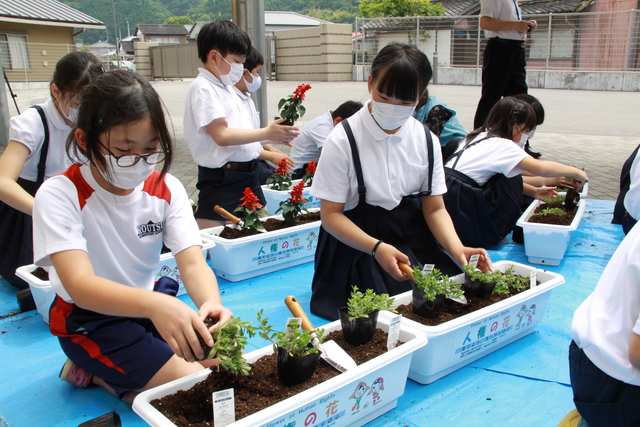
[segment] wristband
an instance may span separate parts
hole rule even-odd
[[[373,257],[375,257],[375,254],[380,244],[384,242],[383,240],[379,240],[375,245],[372,250],[371,255]]]

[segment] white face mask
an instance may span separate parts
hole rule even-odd
[[[402,126],[413,114],[415,110],[415,106],[405,106],[378,102],[371,100],[372,109],[371,113],[375,120],[382,129],[387,130],[393,130]]]
[[[253,81],[250,84],[247,80],[243,78],[244,81],[248,92],[252,93],[257,91],[261,86],[262,81],[260,76],[256,76],[252,74]]]
[[[535,129],[528,132],[528,140],[531,140],[533,137],[535,133]]]
[[[116,158],[111,155],[105,155],[106,162],[109,173],[102,173],[105,179],[111,184],[118,188],[127,190],[135,188],[141,184],[152,174],[155,165],[150,165],[142,159],[139,159],[135,165],[130,167],[122,167],[117,164]],[[156,159],[148,159],[153,162]]]
[[[520,139],[519,143],[518,141],[518,146],[523,149],[525,149],[524,148],[529,137],[530,136],[526,133],[522,133]]]
[[[77,123],[78,113],[79,113],[79,109],[74,108],[70,107],[66,100],[65,99],[61,97],[62,100],[66,106],[69,111],[68,115],[63,112],[61,107],[60,109],[63,116],[69,121],[75,124]]]
[[[244,67],[242,64],[230,63],[221,55],[219,56],[232,67],[231,68],[228,74],[222,74],[216,65],[216,69],[220,72],[220,78],[221,82],[225,85],[233,86],[241,79],[244,72]]]

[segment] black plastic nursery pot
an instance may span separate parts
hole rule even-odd
[[[281,347],[278,347],[277,363],[278,371],[278,378],[283,385],[290,387],[307,381],[312,377],[317,367],[321,355],[320,353],[303,356],[291,357],[286,350]]]
[[[414,286],[412,293],[412,303],[413,307],[412,309],[413,313],[425,318],[437,318],[446,298],[444,294],[437,294],[434,300],[427,299],[424,295],[424,291]]]
[[[347,343],[355,346],[359,346],[367,343],[371,341],[377,326],[377,322],[379,311],[372,312],[366,317],[361,317],[349,320],[350,315],[349,314],[346,307],[338,309],[344,338]]]
[[[466,295],[472,295],[479,298],[486,299],[490,297],[496,285],[496,282],[490,282],[486,283],[476,279],[472,279],[469,275],[465,274],[465,283],[464,287]]]

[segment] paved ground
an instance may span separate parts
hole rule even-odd
[[[600,199],[613,199],[617,198],[619,174],[622,164],[640,142],[640,121],[636,118],[640,108],[640,92],[571,91],[567,90],[533,89],[530,93],[540,99],[546,110],[546,122],[537,130],[531,145],[534,149],[543,152],[543,160],[553,160],[585,169],[589,175],[589,197]],[[152,83],[161,96],[169,113],[176,137],[177,157],[171,172],[181,180],[192,198],[197,199],[196,181],[197,169],[184,142],[182,123],[185,94],[191,79],[180,81],[161,81]],[[312,84],[304,104],[308,113],[299,121],[298,126],[347,100],[358,100],[363,102],[368,99],[367,82],[303,82]],[[480,86],[462,86],[432,85],[429,90],[457,112],[462,124],[470,129],[480,93]],[[277,82],[267,82],[268,117],[276,117],[278,100],[290,94],[300,82]],[[44,99],[49,91],[45,89],[22,89],[18,87],[13,89],[18,95],[18,100],[21,110]],[[11,115],[17,114],[10,100]]]

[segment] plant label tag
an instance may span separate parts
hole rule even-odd
[[[530,288],[533,288],[537,286],[537,272],[536,270],[532,270],[530,274]]]
[[[479,258],[479,254],[475,254],[471,256],[469,260],[469,265],[473,266],[475,269],[477,266]]]
[[[423,267],[422,271],[427,275],[432,273],[435,267],[435,265],[433,264],[425,264]]]
[[[399,339],[402,315],[398,314],[391,319],[389,325],[387,347],[389,351],[395,348],[396,344]]]
[[[224,427],[235,422],[235,411],[234,388],[228,389],[212,393],[213,411],[213,419],[215,427]]]
[[[285,338],[289,338],[294,329],[296,329],[300,327],[302,323],[302,318],[296,317],[292,317],[287,319],[285,330]],[[293,323],[297,324],[297,328],[292,328],[292,323]]]

